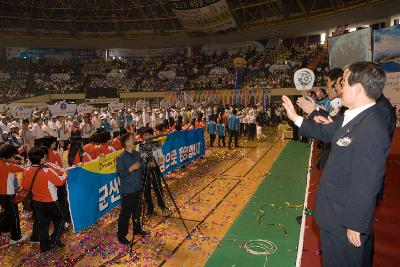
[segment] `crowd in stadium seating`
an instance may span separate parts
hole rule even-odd
[[[323,76],[327,71],[327,55],[324,47],[312,45],[307,47],[298,47],[274,49],[267,49],[262,52],[251,49],[233,54],[224,53],[220,54],[210,54],[194,53],[190,56],[181,53],[167,57],[136,60],[117,59],[111,60],[96,59],[83,62],[75,61],[58,63],[54,59],[38,60],[16,58],[0,64],[0,93],[5,101],[19,97],[25,97],[32,94],[49,93],[66,93],[83,92],[86,87],[111,87],[116,88],[121,92],[150,91],[166,91],[232,89],[246,86],[250,88],[278,88],[293,87],[293,74],[298,68],[307,67],[313,69],[316,75],[315,86],[322,86],[325,82]],[[234,60],[238,57],[244,58],[248,65],[241,67],[242,79],[240,86],[236,84],[238,80],[236,76],[237,69],[234,65]]]

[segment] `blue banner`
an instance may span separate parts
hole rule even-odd
[[[119,188],[120,182],[116,170],[116,159],[122,151],[118,151],[88,163],[82,166],[69,169],[68,174],[67,187],[70,211],[74,232],[78,232],[93,224],[102,217],[116,207],[120,205],[120,193]],[[154,155],[159,164],[162,173],[166,174],[185,164],[205,155],[205,142],[202,128],[188,131],[181,131],[170,134],[162,141],[162,146],[158,151],[154,151]]]
[[[160,169],[163,174],[166,174],[182,166],[187,163],[192,161],[202,156],[204,156],[205,152],[205,145],[203,129],[193,129],[195,130],[184,131],[180,131],[169,134],[165,142],[162,147],[162,155],[157,152],[154,154],[158,162]]]

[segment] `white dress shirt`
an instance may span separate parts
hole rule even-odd
[[[346,110],[344,114],[344,118],[342,126],[343,127],[358,115],[365,110],[375,105],[375,102],[373,102],[373,103],[362,106],[351,110]]]
[[[59,121],[56,122],[57,134],[58,140],[69,140],[71,136],[72,127],[67,121],[63,122],[63,123]]]
[[[375,102],[369,104],[350,110],[346,110],[344,114],[344,118],[342,126],[343,127],[347,124],[358,115],[362,112],[376,104]],[[294,123],[295,123],[296,126],[300,128],[302,124],[304,118],[299,116]]]
[[[53,123],[53,121],[50,121],[48,124],[48,132],[50,136],[57,137],[58,131],[57,133],[57,129],[56,122]]]
[[[39,139],[44,137],[45,136],[45,132],[43,130],[41,126],[36,123],[34,124],[33,124],[32,128],[32,132],[34,139]]]
[[[81,134],[82,138],[90,138],[92,131],[92,126],[88,123],[82,122],[80,125]]]
[[[92,120],[92,124],[95,129],[101,128],[101,120],[98,118],[94,117]]]

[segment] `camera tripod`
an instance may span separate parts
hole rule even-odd
[[[139,223],[142,227],[144,224],[145,213],[147,208],[146,201],[146,194],[148,187],[152,186],[153,179],[157,179],[157,176],[159,176],[174,206],[179,215],[180,220],[184,226],[188,236],[191,240],[191,235],[183,219],[180,211],[170,190],[164,176],[159,169],[159,168],[154,157],[149,155],[145,154],[144,159],[145,170],[144,179],[140,196],[140,200],[138,204],[140,205],[141,209],[140,211],[142,216],[139,219]],[[130,256],[132,255],[132,251],[134,243],[135,234],[133,234],[130,251]],[[162,184],[158,184],[158,189],[161,190]],[[158,192],[161,196],[162,196],[162,192]],[[156,166],[150,166],[154,164]],[[151,188],[150,193],[151,195]]]

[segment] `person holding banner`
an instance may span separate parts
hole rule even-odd
[[[121,202],[121,208],[118,220],[118,228],[117,237],[119,242],[126,245],[130,245],[130,241],[125,237],[128,233],[129,222],[130,218],[132,219],[134,228],[134,234],[146,235],[147,233],[141,229],[140,212],[140,200],[142,184],[142,159],[139,152],[135,151],[134,140],[131,133],[127,133],[121,136],[121,144],[124,148],[124,150],[118,157],[116,161],[116,168],[120,180]]]
[[[96,159],[98,157],[96,145],[99,143],[100,134],[96,131],[92,133],[89,139],[90,142],[87,144],[83,146],[83,152],[84,150],[82,161],[84,163],[89,162]]]
[[[30,189],[32,182],[32,204],[35,215],[36,231],[38,231],[41,252],[44,253],[55,247],[61,248],[66,246],[61,241],[61,237],[64,225],[65,216],[61,207],[58,201],[57,192],[57,186],[62,186],[65,182],[66,176],[60,177],[54,170],[43,166],[47,162],[46,151],[41,147],[33,147],[28,153],[28,157],[32,164],[23,174],[22,188],[27,191]],[[50,239],[49,237],[49,231],[50,217],[54,224],[54,229]],[[37,241],[32,238],[31,237],[31,241]]]
[[[98,131],[99,135],[99,143],[97,147],[96,145],[96,154],[99,156],[106,155],[116,151],[114,147],[111,144],[111,137],[110,132],[101,129],[101,131]]]
[[[68,157],[68,165],[70,166],[74,166],[79,164],[83,162],[84,154],[85,153],[83,148],[82,145],[82,138],[79,136],[72,136],[70,140],[70,150],[69,148],[67,159]]]

